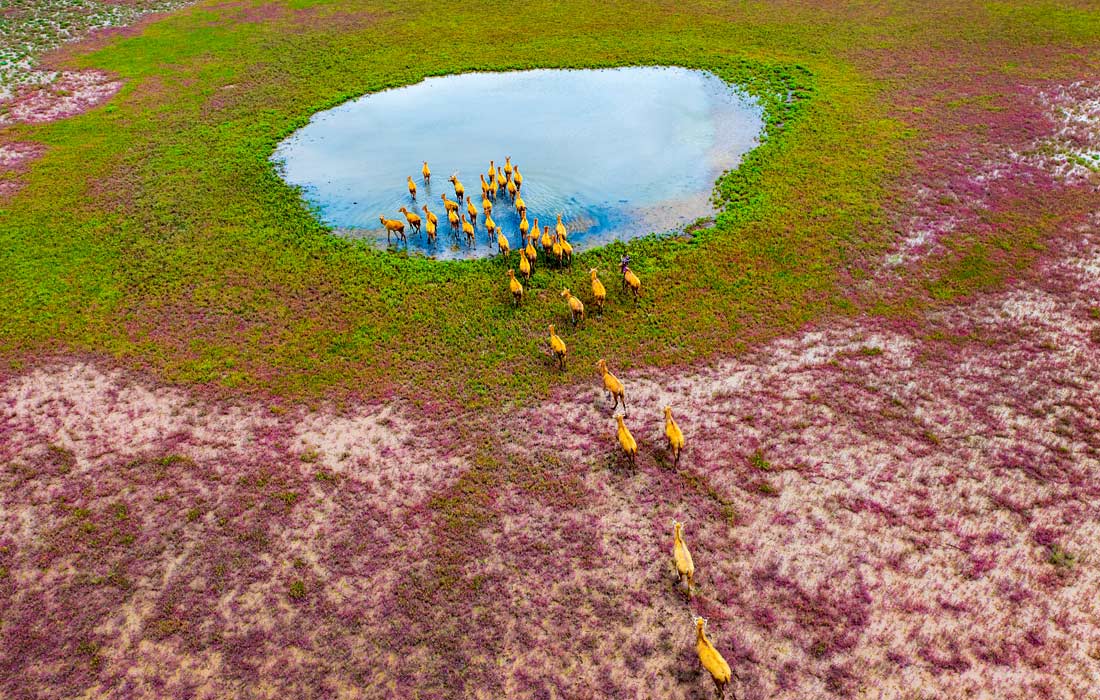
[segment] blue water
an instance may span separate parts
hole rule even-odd
[[[427,79],[415,85],[371,94],[315,115],[308,124],[279,145],[273,156],[287,182],[301,187],[305,197],[340,235],[387,243],[378,215],[405,221],[398,209],[403,205],[421,216],[424,203],[440,218],[439,236],[432,246],[406,224],[409,250],[440,258],[471,258],[496,254],[496,241],[484,230],[479,175],[487,173],[490,159],[502,168],[507,155],[523,174],[521,194],[528,207],[528,219],[554,228],[558,212],[563,214],[575,252],[617,239],[673,230],[714,212],[709,200],[716,179],[756,145],[762,125],[762,110],[755,102],[711,73],[677,68],[646,67],[599,70],[539,70],[503,73],[474,73]],[[439,194],[456,199],[448,177],[455,172],[478,208],[477,235],[473,248],[452,235]],[[491,214],[516,249],[519,239],[519,218],[502,188]],[[419,190],[415,203],[407,192],[406,177],[411,175]],[[433,173],[429,185],[421,181],[421,165],[426,159]]]

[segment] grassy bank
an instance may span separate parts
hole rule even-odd
[[[174,380],[262,386],[278,393],[308,394],[347,389],[375,395],[401,385],[436,395],[520,395],[552,382],[541,353],[545,325],[562,319],[559,286],[583,288],[582,273],[595,264],[609,271],[623,250],[629,251],[645,284],[645,298],[638,308],[614,296],[610,314],[567,337],[580,372],[602,355],[624,364],[683,362],[730,350],[803,322],[836,305],[834,270],[857,248],[875,243],[881,227],[877,204],[903,129],[876,105],[876,88],[845,64],[799,56],[766,25],[732,24],[717,16],[665,14],[657,31],[648,7],[545,6],[512,18],[499,11],[441,16],[428,5],[353,13],[349,5],[292,3],[285,5],[207,5],[189,10],[73,62],[118,73],[127,83],[111,104],[65,122],[19,129],[18,137],[49,144],[23,192],[4,210],[5,275],[14,281],[1,301],[9,311],[2,330],[5,351],[58,348],[102,352],[149,367]],[[357,95],[455,71],[672,63],[709,69],[748,86],[769,105],[768,143],[717,189],[730,209],[693,242],[646,240],[580,255],[572,272],[537,272],[530,304],[516,312],[508,307],[501,261],[439,263],[380,252],[332,236],[310,216],[295,191],[279,180],[267,159],[274,145],[317,111]],[[825,33],[800,37],[821,45]]]
[[[678,10],[653,3],[533,3],[514,13],[489,3],[443,11],[434,3],[289,2],[268,4],[205,2],[85,55],[74,49],[54,63],[110,71],[126,81],[121,93],[105,106],[59,123],[10,127],[7,138],[43,142],[49,148],[0,216],[1,274],[10,281],[1,292],[0,348],[14,359],[54,351],[92,352],[150,369],[166,379],[305,396],[347,392],[378,397],[397,389],[420,396],[494,400],[540,393],[559,378],[546,370],[544,328],[566,317],[558,288],[586,289],[584,272],[597,264],[611,275],[618,255],[629,251],[646,291],[637,309],[613,291],[609,314],[566,336],[574,359],[569,374],[586,373],[599,356],[621,367],[694,362],[742,348],[825,314],[852,307],[840,287],[895,236],[884,208],[890,188],[912,165],[915,152],[936,136],[907,125],[891,96],[906,85],[883,75],[881,56],[951,45],[960,29],[991,22],[1037,42],[1053,31],[999,5],[994,11],[936,7],[941,21],[859,7],[837,11],[771,4],[697,5]],[[688,241],[647,239],[582,253],[571,272],[537,271],[525,308],[511,310],[501,261],[439,263],[382,252],[333,236],[310,215],[297,193],[278,178],[268,159],[274,145],[319,110],[364,93],[456,71],[669,63],[704,68],[747,86],[768,105],[767,142],[715,190],[726,209],[714,226]],[[910,66],[917,80],[932,67]],[[982,277],[995,276],[982,257]]]

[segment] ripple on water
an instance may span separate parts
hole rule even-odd
[[[414,85],[368,95],[315,115],[309,124],[280,144],[273,156],[287,181],[302,188],[305,197],[340,235],[386,242],[379,215],[403,220],[398,208],[427,205],[442,218],[439,239],[429,246],[425,234],[409,236],[408,249],[441,258],[484,257],[495,253],[496,243],[487,236],[479,209],[476,245],[455,244],[442,209],[440,193],[455,197],[447,177],[455,172],[480,206],[479,175],[487,172],[490,158],[500,166],[509,154],[523,174],[522,195],[528,206],[528,218],[553,227],[560,212],[570,229],[570,241],[577,249],[674,229],[714,212],[709,199],[715,180],[755,146],[763,123],[761,109],[753,100],[711,73],[677,68],[644,67],[597,70],[540,70],[504,73],[472,73],[428,79]],[[494,203],[493,218],[516,247],[520,219],[503,191]],[[428,186],[421,181],[420,169],[426,159],[434,174]],[[419,189],[415,203],[406,190],[406,176],[412,176]]]

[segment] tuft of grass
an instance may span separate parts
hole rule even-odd
[[[288,587],[288,594],[291,599],[296,600],[301,600],[305,598],[307,592],[306,587],[303,581],[299,579],[295,579]]]
[[[762,495],[770,497],[776,497],[780,494],[779,489],[766,480],[760,480],[755,485],[755,490]]]
[[[149,631],[150,636],[154,639],[164,639],[173,635],[181,631],[185,628],[185,623],[179,618],[172,616],[162,616],[151,623]]]
[[[749,457],[749,462],[751,466],[758,470],[767,472],[772,470],[772,466],[764,457],[761,451],[758,450]]]
[[[927,289],[931,297],[939,301],[953,301],[970,295],[976,292],[993,288],[1003,280],[1004,271],[992,260],[987,246],[983,244],[975,244],[955,261],[947,264],[940,276],[927,284]]]
[[[275,494],[275,497],[289,507],[294,505],[300,497],[299,493],[292,491],[285,491]]]
[[[322,468],[316,471],[314,477],[316,481],[327,483],[335,483],[340,480],[340,475],[335,472]]]
[[[90,670],[94,673],[98,672],[102,665],[102,659],[100,651],[100,647],[97,643],[83,639],[77,646],[77,652],[80,656],[85,657],[89,665]]]
[[[1057,568],[1065,570],[1071,569],[1077,560],[1077,556],[1072,554],[1056,543],[1048,546],[1048,562]]]

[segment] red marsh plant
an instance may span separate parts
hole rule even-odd
[[[1100,347],[1091,341],[1100,252],[1091,221],[1050,251],[1037,284],[1020,285],[915,322],[841,321],[824,324],[731,360],[677,372],[621,371],[641,452],[637,472],[623,468],[600,378],[558,391],[538,409],[514,411],[504,423],[470,432],[403,402],[342,412],[222,402],[86,365],[43,367],[3,381],[2,595],[7,603],[3,663],[6,693],[72,695],[88,688],[183,697],[200,689],[216,695],[240,683],[266,683],[283,693],[434,694],[449,696],[703,697],[711,683],[693,655],[692,613],[708,617],[714,642],[733,667],[739,697],[851,696],[870,683],[896,693],[918,686],[933,694],[997,692],[1009,698],[1087,694],[1090,658],[1097,620],[1090,610],[1100,574],[1087,552],[1100,531],[1098,465]],[[697,593],[689,603],[678,590],[668,546],[672,520],[689,523]],[[662,409],[672,405],[689,442],[678,469],[666,452]],[[764,476],[776,493],[755,488]]]

